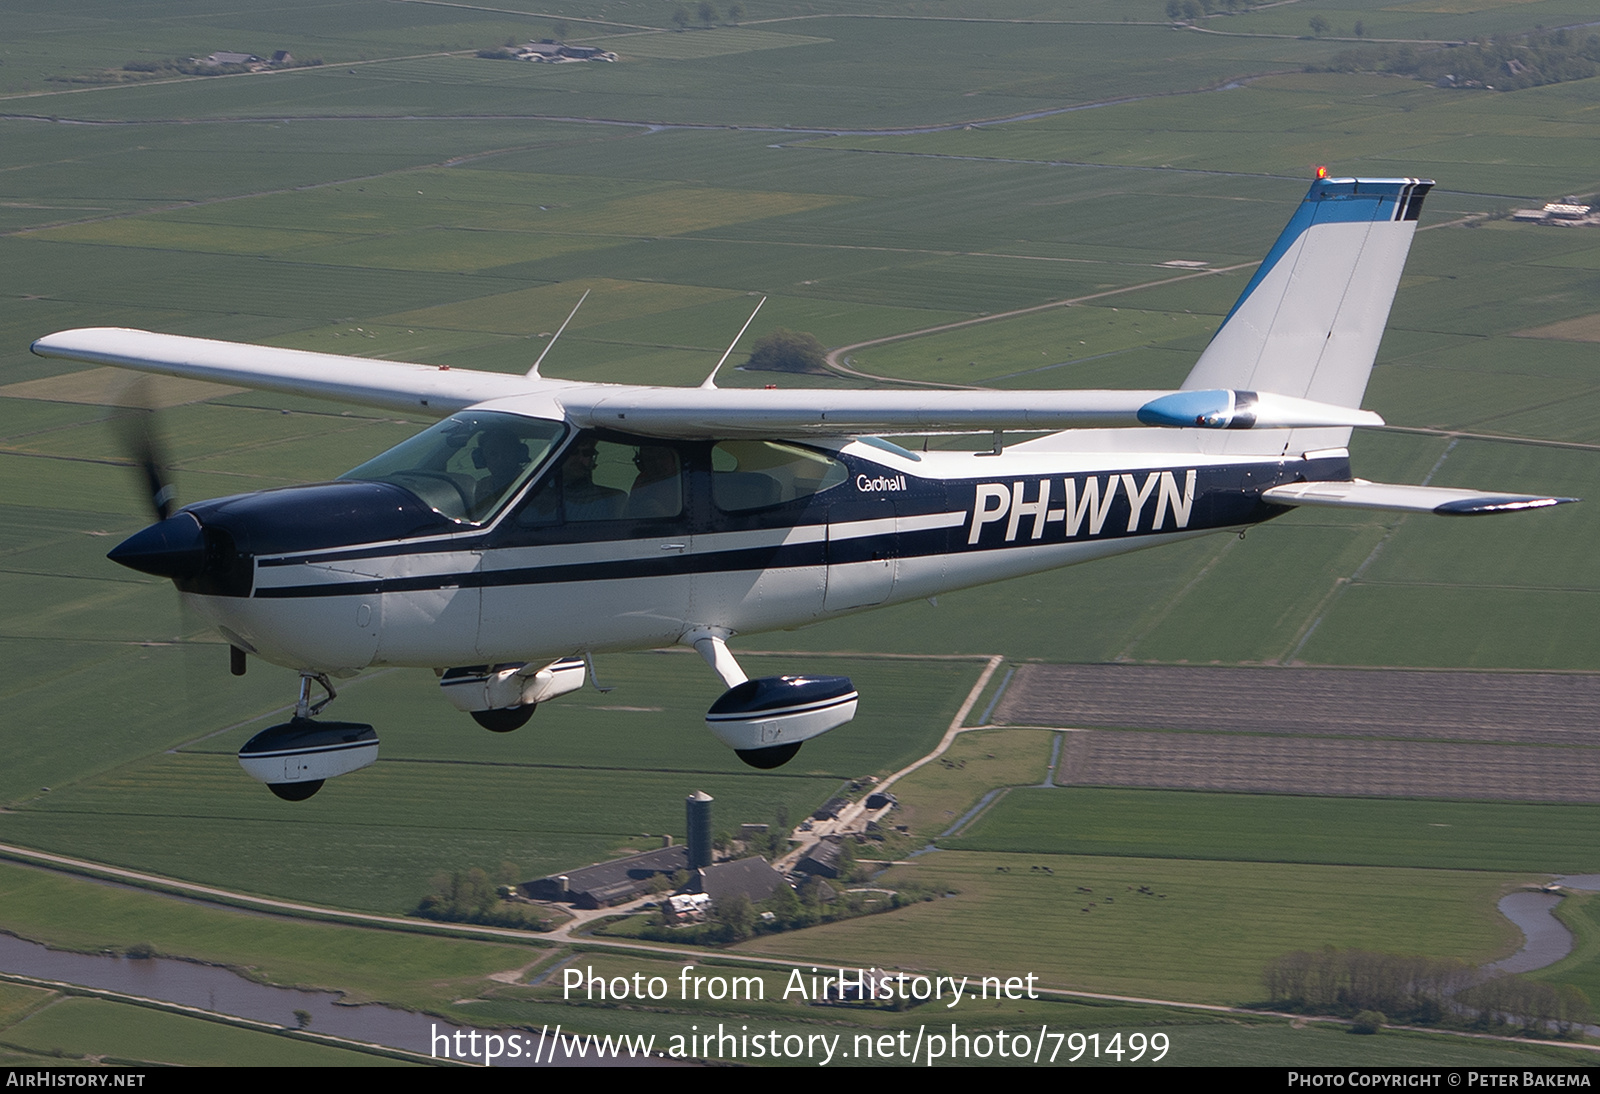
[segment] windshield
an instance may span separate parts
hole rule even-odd
[[[442,515],[459,522],[481,523],[490,517],[537,471],[565,433],[565,426],[559,422],[488,411],[466,411],[452,416],[343,475],[338,479],[385,482],[404,488]]]

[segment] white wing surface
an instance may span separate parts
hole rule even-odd
[[[1277,505],[1372,509],[1405,512],[1429,512],[1441,515],[1480,515],[1546,507],[1574,502],[1574,498],[1486,492],[1466,489],[1378,483],[1358,479],[1346,481],[1320,481],[1289,484],[1262,491],[1262,499]]]
[[[496,400],[519,412],[565,417],[579,426],[610,428],[660,437],[699,438],[1055,430],[1090,427],[1157,426],[1218,429],[1382,425],[1382,419],[1370,412],[1263,393],[1240,391],[1083,390],[1047,391],[872,391],[821,389],[762,390],[648,387],[573,382],[241,344],[116,328],[90,328],[55,333],[33,343],[35,354],[443,417],[469,406]]]
[[[519,376],[377,360],[170,335],[120,328],[88,328],[59,332],[34,341],[32,351],[38,355],[291,394],[304,395],[393,410],[417,412],[443,417],[482,401],[531,392],[536,384]]]

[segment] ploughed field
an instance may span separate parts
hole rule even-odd
[[[999,724],[1070,727],[1054,775],[1055,784],[1371,796],[1408,796],[1588,802],[1600,793],[1600,680],[1582,675],[1289,668],[1274,669],[1099,665],[1023,665],[995,712]]]

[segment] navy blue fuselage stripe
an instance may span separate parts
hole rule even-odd
[[[490,588],[838,565],[878,560],[994,552],[1017,548],[1091,542],[1242,526],[1267,520],[1287,510],[1259,500],[1260,490],[1300,480],[1307,465],[1295,460],[1290,464],[1229,465],[1194,468],[1197,479],[1189,521],[1180,530],[1174,517],[1159,531],[1146,526],[1156,502],[1152,495],[1134,532],[1127,529],[1130,507],[1123,490],[1111,501],[1100,532],[1091,532],[1086,519],[1076,535],[1031,538],[1032,516],[1022,516],[1014,539],[1006,540],[1007,519],[984,523],[977,543],[969,543],[978,483],[970,480],[939,485],[971,492],[970,500],[944,511],[965,511],[959,524],[824,541],[825,524],[809,524],[818,537],[810,541],[602,561],[561,563],[336,582],[257,588],[253,595],[261,599],[361,596],[453,588]],[[1024,478],[1026,498],[1037,499],[1040,480],[1083,479],[1082,475],[1041,475]],[[410,545],[391,545],[387,550],[370,552],[368,557],[380,557]],[[1087,476],[1103,480],[1125,474],[1110,470]],[[1190,469],[1180,467],[1172,472],[1179,483]],[[1126,473],[1141,476],[1164,474],[1159,469]],[[464,543],[446,549],[470,550]],[[1008,487],[1016,476],[1003,476]]]
[[[755,548],[688,556],[652,557],[585,563],[561,564],[334,583],[257,589],[254,595],[259,598],[291,598],[325,596],[372,595],[383,593],[422,591],[454,587],[481,588],[686,575],[695,573],[790,568],[825,565],[826,546],[822,541],[803,544]]]

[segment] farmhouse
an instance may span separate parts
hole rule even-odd
[[[1595,215],[1591,206],[1580,202],[1576,197],[1569,196],[1562,201],[1546,203],[1541,209],[1521,209],[1513,211],[1512,220],[1562,226],[1591,226],[1600,223],[1600,218]]]
[[[662,848],[589,866],[562,874],[548,876],[525,884],[523,888],[532,899],[569,902],[578,907],[590,909],[612,906],[642,896],[650,889],[652,880],[659,875],[669,875],[688,868],[688,849],[682,845]]]
[[[516,59],[544,63],[556,63],[580,61],[596,61],[613,62],[618,59],[616,54],[598,47],[568,45],[549,38],[535,42],[531,41],[516,50]]]
[[[766,900],[785,882],[782,874],[771,866],[763,857],[755,856],[702,867],[696,870],[693,888],[709,896],[714,902],[719,904],[742,894],[753,904]]]
[[[197,59],[197,63],[208,66],[241,65],[256,64],[264,63],[261,58],[255,54],[224,51],[218,51],[206,57]]]

